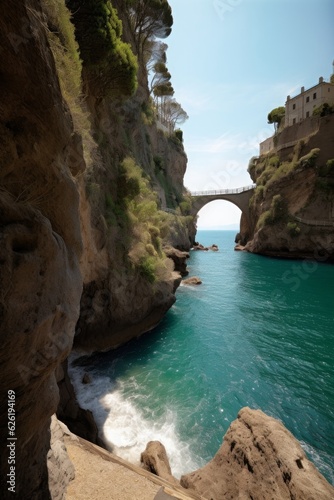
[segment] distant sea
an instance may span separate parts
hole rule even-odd
[[[224,434],[240,409],[245,406],[261,410],[282,421],[301,443],[307,454],[326,478],[334,485],[334,266],[324,263],[272,259],[233,250],[236,231],[199,231],[196,238],[203,245],[218,244],[219,252],[191,252],[189,263],[190,276],[199,275],[204,283],[198,287],[182,286],[178,289],[176,302],[159,326],[153,331],[117,350],[84,358],[72,358],[70,373],[81,405],[92,410],[103,437],[116,454],[134,463],[139,463],[140,454],[149,440],[160,440],[166,447],[175,476],[192,471],[208,462],[220,447]],[[91,384],[82,384],[83,372],[90,373]]]

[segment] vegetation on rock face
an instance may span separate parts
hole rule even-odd
[[[329,105],[328,103],[324,103],[322,104],[313,110],[313,116],[319,116],[321,117],[329,115],[333,113],[334,113],[334,105]]]
[[[268,225],[272,225],[280,222],[284,220],[287,216],[287,207],[286,202],[280,194],[276,194],[278,195],[273,196],[271,204],[270,209],[262,213],[258,221],[257,226],[259,228]]]
[[[80,98],[82,91],[82,84],[81,77],[82,65],[79,54],[79,48],[75,38],[74,27],[70,20],[70,13],[63,2],[56,2],[53,0],[42,0],[42,5],[47,17],[47,23],[49,35],[49,40],[56,59],[58,76],[59,76],[63,94],[66,100],[73,98]]]
[[[324,177],[328,176],[333,177],[334,177],[334,159],[329,159],[326,163],[326,165],[324,166],[320,166],[318,169],[319,176]]]
[[[269,187],[272,187],[275,183],[299,170],[309,168],[315,168],[320,151],[318,148],[314,148],[305,155],[301,157],[299,157],[303,145],[304,145],[302,141],[298,141],[295,147],[290,161],[281,161],[279,155],[274,152],[263,156],[257,159],[252,159],[249,164],[248,170],[253,180],[258,185],[255,191],[255,195],[258,191],[259,187],[261,187],[263,195]]]
[[[109,194],[106,199],[106,205],[107,223],[112,226],[122,226],[121,243],[126,254],[124,264],[137,271],[152,284],[158,280],[169,279],[172,268],[171,263],[167,260],[162,248],[163,242],[168,240],[175,227],[176,218],[181,226],[186,226],[188,222],[187,217],[182,217],[183,213],[181,207],[179,217],[158,209],[157,195],[152,189],[148,178],[144,176],[142,169],[138,166],[133,158],[127,156],[119,166],[119,173],[117,181],[117,197],[114,201]]]
[[[316,184],[319,189],[326,194],[327,198],[331,199],[334,194],[334,159],[328,159],[325,165],[317,166],[317,174],[318,172],[317,184]]]
[[[96,144],[92,137],[90,130],[89,114],[85,104],[82,89],[82,63],[79,52],[79,47],[75,37],[75,28],[71,21],[71,16],[70,12],[63,1],[47,0],[42,0],[41,4],[47,21],[47,36],[53,53],[62,94],[70,110],[73,121],[74,130],[81,136],[85,163],[88,168],[91,166],[92,158],[96,149]],[[78,162],[80,162],[80,152],[78,152]]]
[[[328,152],[332,150],[327,140],[329,118],[320,118],[319,124],[320,130],[324,130],[324,137],[317,141],[314,134],[294,142],[294,147],[290,143],[285,147],[275,148],[271,151],[258,157],[254,157],[249,161],[248,171],[256,185],[254,192],[249,205],[253,231],[258,231],[262,228],[267,227],[266,231],[258,232],[258,238],[253,240],[254,248],[265,252],[273,243],[277,245],[277,250],[291,248],[296,252],[306,244],[312,227],[319,231],[321,226],[330,227],[330,217],[331,209],[334,198],[334,159],[325,159]],[[321,149],[313,146],[320,144]],[[269,227],[275,225],[275,230]]]
[[[320,148],[314,148],[307,154],[302,157],[298,160],[298,166],[302,167],[303,168],[310,167],[314,167],[315,165],[320,152]]]
[[[136,58],[133,53],[129,44],[122,41],[122,24],[118,17],[117,12],[109,0],[87,0],[83,2],[79,0],[68,0],[68,5],[72,13],[76,36],[79,46],[84,68],[87,70],[90,87],[97,97],[129,97],[134,93],[137,87],[137,73],[138,67]]]
[[[287,229],[289,233],[292,237],[295,237],[299,235],[301,231],[300,227],[298,226],[296,222],[291,222],[291,221],[287,223]]]
[[[151,99],[137,102],[135,97],[131,102],[131,96],[136,86],[137,63],[129,45],[123,41],[122,24],[115,9],[110,0],[66,0],[72,15],[63,2],[52,0],[42,0],[49,28],[49,36],[65,98],[68,102],[73,116],[78,115],[76,130],[90,146],[90,153],[95,148],[98,153],[99,159],[86,174],[86,192],[92,205],[94,217],[103,217],[108,234],[117,240],[116,246],[121,246],[120,254],[126,254],[123,264],[134,272],[139,272],[150,282],[166,279],[171,271],[166,266],[166,258],[162,250],[162,240],[166,240],[174,229],[184,231],[190,223],[191,202],[182,191],[182,186],[176,186],[168,171],[167,160],[151,151],[151,139],[147,129],[155,122],[156,110]],[[117,7],[130,16],[130,25],[136,28],[133,33],[142,46],[147,48],[145,61],[142,57],[139,62],[145,70],[150,61],[161,61],[165,57],[166,45],[154,40],[156,36],[168,36],[173,19],[168,15],[170,8],[167,1],[140,2],[129,1]],[[115,104],[110,105],[102,127],[92,125],[82,94],[83,80],[88,82],[88,91]],[[178,103],[173,100],[165,104],[165,112],[173,126],[187,117]],[[165,140],[165,147],[184,155],[181,130]],[[167,206],[177,209],[178,215],[162,212],[155,189],[157,182],[164,189]],[[140,131],[140,139],[133,135],[133,130]],[[155,84],[162,83],[155,77]],[[158,10],[163,6],[163,13]]]

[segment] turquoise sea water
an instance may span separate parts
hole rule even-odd
[[[196,239],[205,245],[218,244],[220,252],[191,252],[189,263],[190,275],[199,275],[204,283],[197,287],[181,286],[177,292],[177,301],[160,325],[155,330],[117,350],[72,362],[70,371],[81,405],[92,410],[104,437],[116,454],[136,463],[149,440],[158,439],[164,443],[171,460],[172,470],[177,476],[195,469],[211,459],[221,445],[223,435],[242,407],[258,408],[281,421],[300,441],[306,452],[329,481],[334,485],[334,266],[324,263],[272,259],[233,250],[235,231],[199,231]],[[92,384],[82,385],[81,380],[84,371],[91,373]]]

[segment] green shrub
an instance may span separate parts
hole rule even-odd
[[[98,97],[110,96],[119,97],[129,97],[134,93],[137,87],[137,60],[132,51],[129,44],[123,42],[121,38],[122,34],[122,24],[117,15],[117,11],[113,7],[110,0],[75,0],[68,0],[68,5],[72,13],[76,36],[79,45],[84,67],[88,72],[90,87]]]
[[[300,227],[296,224],[298,223],[292,222],[288,222],[287,225],[287,229],[289,233],[292,237],[295,237],[299,235],[301,230],[300,231]]]
[[[180,151],[183,151],[183,132],[180,130],[175,130],[174,133],[168,136],[169,141],[176,146],[176,149]]]
[[[257,227],[259,228],[280,222],[285,219],[288,213],[286,203],[282,196],[279,194],[273,197],[271,203],[270,209],[262,213],[259,218],[257,223]]]
[[[266,167],[265,169],[257,180],[257,185],[260,185],[265,186],[269,179],[272,177],[276,170],[273,166],[268,166],[270,167]]]
[[[255,191],[253,196],[254,198],[254,203],[260,202],[263,201],[265,192],[265,187],[262,185],[258,185],[260,186],[256,186]]]
[[[140,274],[150,283],[154,283],[157,279],[156,272],[156,261],[154,257],[152,256],[146,256],[148,257],[143,257],[140,261],[138,266]]]
[[[327,164],[319,167],[318,168],[318,172],[319,176],[323,177],[332,176],[334,175],[334,159],[330,159],[325,163]]]
[[[270,210],[266,210],[268,211],[263,212],[260,216],[257,223],[257,229],[259,229],[265,226],[270,225],[273,223],[273,219]]]
[[[284,200],[280,194],[278,194],[273,197],[271,205],[271,211],[273,219],[276,222],[282,220],[287,214],[287,208],[285,200]]]
[[[328,175],[334,173],[334,159],[330,159],[326,162],[326,166],[328,169]]]
[[[175,136],[178,140],[179,142],[183,143],[183,131],[180,129],[176,129],[174,132]]]
[[[156,238],[160,236],[160,231],[158,227],[154,226],[149,224],[148,229],[148,230],[150,233],[152,238]]]
[[[333,113],[334,113],[334,105],[330,105],[327,103],[323,103],[318,107],[313,110],[313,116],[319,116],[321,117],[329,115]]]
[[[266,167],[266,163],[265,161],[261,161],[256,164],[255,169],[256,178],[261,175],[264,171]]]
[[[141,106],[142,112],[142,120],[145,125],[149,125],[149,126],[153,124],[155,119],[155,112],[151,101],[147,102],[148,101],[144,101]]]
[[[157,254],[157,253],[153,245],[154,244],[149,243],[147,245],[146,243],[145,249],[147,253],[148,254],[152,256],[156,256]]]
[[[154,163],[155,167],[155,171],[158,172],[161,170],[164,171],[164,161],[162,157],[157,155],[156,154],[153,158]]]
[[[183,201],[179,203],[179,205],[181,212],[182,215],[190,215],[191,213],[191,202],[189,201]]]
[[[297,168],[298,164],[292,161],[288,161],[286,162],[282,162],[279,166],[278,168],[273,171],[271,171],[271,175],[267,182],[266,183],[266,188],[267,188],[276,182],[280,180],[289,175]]]
[[[270,157],[269,162],[269,166],[271,166],[277,168],[279,166],[280,162],[280,161],[279,157],[275,155],[275,156]]]
[[[298,166],[305,168],[315,166],[317,158],[318,158],[320,152],[320,148],[314,148],[307,154],[302,157],[298,160]]]

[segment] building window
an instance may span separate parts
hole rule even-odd
[[[293,104],[293,110],[297,109],[296,108],[296,104]]]
[[[293,118],[293,124],[297,123],[296,122],[296,118]]]
[[[308,95],[306,98],[306,102],[308,103],[310,99],[310,98]]]
[[[330,87],[328,87],[328,92],[330,92]]]
[[[309,111],[307,111],[306,113],[306,117],[307,119],[310,115]]]
[[[315,100],[317,95],[316,93],[317,92],[313,93],[313,100]]]

